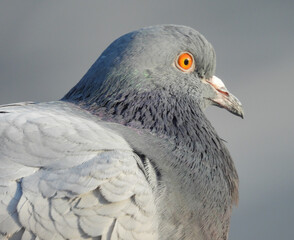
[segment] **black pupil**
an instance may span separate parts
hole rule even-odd
[[[189,60],[187,59],[185,59],[184,62],[185,65],[188,65],[189,64]]]

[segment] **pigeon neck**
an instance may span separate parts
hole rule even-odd
[[[149,92],[134,92],[136,91],[123,92],[115,96],[111,94],[107,96],[104,95],[90,102],[86,102],[87,109],[99,115],[103,118],[112,121],[137,129],[143,129],[162,135],[166,135],[169,137],[175,137],[179,139],[183,142],[188,139],[195,140],[194,138],[198,136],[199,128],[202,124],[202,123],[207,121],[202,111],[202,106],[193,98],[189,96],[181,96],[180,98],[176,96],[171,96],[161,91],[154,90]]]
[[[102,124],[105,124],[121,134],[125,138],[135,151],[152,160],[162,174],[162,180],[167,188],[179,196],[184,193],[185,198],[181,199],[182,205],[174,208],[186,210],[189,215],[191,208],[195,210],[194,214],[198,217],[190,223],[200,221],[203,225],[203,231],[210,236],[215,234],[219,235],[222,231],[215,230],[220,229],[223,221],[229,221],[232,202],[236,204],[238,197],[238,177],[231,158],[223,143],[205,116],[198,102],[190,96],[186,95],[180,97],[168,95],[158,90],[147,92],[121,92],[117,94],[99,94],[97,98],[90,101],[79,101],[79,105],[93,113],[103,120]],[[176,211],[162,218],[174,218],[178,216],[180,222],[182,213]],[[168,201],[176,197],[167,195],[163,202],[164,206],[177,203]],[[210,224],[205,224],[208,218]],[[226,207],[219,208],[222,204]],[[120,124],[109,124],[111,122]]]
[[[87,105],[87,109],[96,114],[103,120],[115,122],[115,130],[121,133],[130,144],[134,150],[152,160],[162,174],[162,180],[167,188],[176,193],[184,193],[185,198],[181,199],[182,203],[181,208],[189,214],[191,209],[195,209],[195,214],[205,226],[202,230],[210,236],[219,235],[222,231],[215,230],[222,227],[222,221],[229,221],[232,202],[236,204],[238,197],[238,185],[237,174],[230,156],[221,140],[203,113],[199,104],[189,96],[183,96],[179,98],[167,96],[158,91],[139,93],[123,93],[116,98],[112,96],[103,96],[103,100]],[[163,202],[164,206],[178,203],[168,201],[175,198],[167,194],[166,198]],[[183,213],[176,211],[167,216],[162,216],[167,218],[179,216],[179,222]],[[122,128],[120,124],[127,126],[129,128]],[[205,224],[208,218],[211,224]],[[225,205],[224,209],[217,207]],[[201,208],[201,212],[196,212]]]

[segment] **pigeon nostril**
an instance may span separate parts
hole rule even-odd
[[[224,95],[229,96],[229,93],[227,91],[223,91],[220,89],[216,89],[217,91]]]

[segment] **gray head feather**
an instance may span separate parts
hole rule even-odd
[[[195,97],[195,98],[202,105],[206,94],[213,94],[199,79],[204,78],[211,78],[215,70],[215,54],[212,46],[202,35],[193,29],[185,26],[165,25],[145,28],[132,32],[121,37],[112,43],[101,55],[78,84],[63,98],[63,100],[88,102],[87,104],[97,103],[99,106],[101,101],[110,98],[116,98],[127,90],[133,90],[139,93],[146,92],[150,92],[156,89],[158,90],[169,91],[171,95],[176,94],[180,91]],[[183,73],[173,65],[176,58],[181,52],[188,52],[192,53],[195,59],[196,65],[195,71],[190,74]]]

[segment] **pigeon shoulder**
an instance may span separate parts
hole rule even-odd
[[[25,103],[5,105],[0,107],[0,230],[0,236],[13,239],[38,237],[42,239],[91,239],[95,237],[105,239],[110,236],[117,240],[119,236],[127,239],[156,239],[157,235],[156,212],[152,190],[140,166],[140,159],[124,139],[115,132],[100,125],[91,115],[70,103],[58,102],[36,104],[32,103]]]

